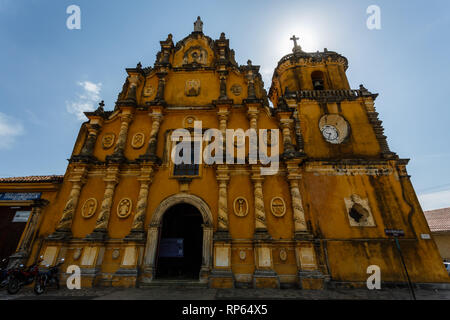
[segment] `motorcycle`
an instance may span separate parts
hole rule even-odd
[[[35,279],[39,272],[38,264],[43,260],[42,256],[38,261],[27,268],[22,264],[17,268],[10,270],[9,275],[9,279],[8,283],[7,290],[9,294],[14,294],[18,293],[20,289],[24,286],[31,284]]]
[[[7,286],[9,279],[9,271],[7,268],[7,259],[3,259],[1,262],[2,266],[0,269],[0,288],[3,288]]]
[[[59,267],[63,264],[65,259],[63,258],[62,258],[59,263],[49,269],[48,271],[44,272],[39,272],[38,276],[37,276],[34,288],[34,292],[38,295],[44,293],[47,287],[54,284],[59,291],[60,287],[59,281],[60,283],[59,274]],[[49,266],[50,265],[45,266],[48,268]]]

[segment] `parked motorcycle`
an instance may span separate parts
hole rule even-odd
[[[3,288],[7,286],[9,278],[9,271],[7,268],[7,259],[3,259],[1,262],[0,273],[0,288]]]
[[[41,256],[39,260],[35,263],[28,267],[26,267],[22,264],[17,268],[12,269],[9,273],[9,278],[7,290],[9,294],[14,294],[18,293],[20,289],[24,286],[31,284],[35,279],[39,272],[38,264],[41,262],[43,257]]]
[[[60,286],[59,281],[60,283],[59,270],[60,266],[64,263],[64,258],[62,258],[59,263],[49,269],[48,271],[44,272],[39,272],[38,276],[37,276],[34,288],[34,292],[39,295],[45,292],[46,288],[54,284],[59,291]],[[49,265],[46,266],[49,267]]]

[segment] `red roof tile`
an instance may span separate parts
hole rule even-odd
[[[444,209],[433,210],[424,212],[426,218],[430,228],[432,232],[437,232],[450,231],[450,208],[442,208]]]
[[[0,178],[0,183],[31,183],[36,182],[34,183],[45,182],[62,182],[64,176],[62,175],[48,175],[44,176],[34,176],[18,177]]]

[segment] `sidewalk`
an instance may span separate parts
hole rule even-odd
[[[23,288],[17,295],[9,295],[6,290],[0,291],[0,300],[410,300],[411,296],[408,289],[386,289],[370,291],[366,289],[352,289],[318,290],[313,291],[294,289],[220,289],[186,288],[176,287],[166,288],[89,288],[77,290],[69,290],[66,288],[58,290],[50,288],[46,293],[39,296],[35,295],[32,288]],[[417,289],[415,292],[417,300],[450,300],[450,290],[431,290]]]

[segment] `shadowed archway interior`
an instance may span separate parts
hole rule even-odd
[[[156,268],[156,278],[163,279],[198,279],[202,261],[202,252],[203,232],[202,228],[203,220],[202,216],[196,207],[185,203],[180,203],[169,208],[163,215],[161,230],[158,245]]]

